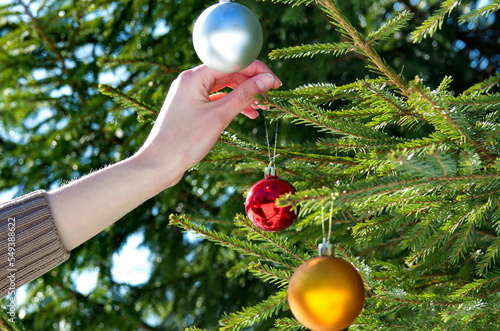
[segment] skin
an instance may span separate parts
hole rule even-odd
[[[145,201],[179,182],[185,171],[201,161],[211,149],[223,131],[240,112],[254,120],[258,115],[255,96],[281,86],[281,82],[263,62],[255,61],[252,65],[236,73],[219,73],[203,65],[181,73],[172,84],[156,121],[148,137],[139,151],[129,158],[92,173],[48,193],[48,198],[54,221],[64,248],[69,251],[96,235]],[[229,94],[213,93],[226,87],[233,88]]]

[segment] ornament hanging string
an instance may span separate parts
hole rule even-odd
[[[324,205],[323,205],[322,210],[322,214],[323,222],[322,220],[323,233],[323,237],[327,239],[328,242],[330,242],[331,237],[331,233],[333,222],[333,194],[332,196],[331,205],[329,214],[328,223],[328,233],[326,237],[325,234],[325,224],[324,209]]]
[[[276,121],[275,135],[274,140],[274,150],[272,155],[271,152],[271,146],[269,136],[269,132],[267,124],[267,119],[268,118],[264,117],[264,123],[266,136],[266,140],[268,152],[269,160],[269,166],[267,167],[274,167],[275,165],[275,160],[277,156],[277,149],[278,131],[278,127],[279,121]]]
[[[323,204],[321,212],[322,222],[322,229],[323,239],[321,244],[319,244],[319,254],[320,256],[327,255],[332,255],[333,251],[333,247],[330,242],[333,222],[333,194],[332,196],[330,210],[328,220],[328,232],[327,234],[326,227],[326,219],[324,214],[325,204]]]

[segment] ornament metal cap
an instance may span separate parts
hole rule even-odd
[[[333,245],[325,238],[323,238],[323,242],[318,245],[318,250],[319,256],[332,256],[333,254]]]
[[[269,166],[265,168],[264,172],[264,176],[267,177],[276,177],[277,175],[277,171],[275,167],[270,165]]]

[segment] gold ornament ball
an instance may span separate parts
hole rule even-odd
[[[342,330],[350,325],[358,316],[363,308],[365,297],[365,291],[362,279],[358,271],[349,263],[342,259],[330,256],[319,256],[311,259],[302,264],[295,272],[290,280],[288,292],[288,300],[290,308],[295,318],[304,326],[315,331],[335,331]]]

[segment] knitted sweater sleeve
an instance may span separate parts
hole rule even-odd
[[[54,224],[45,191],[35,191],[0,205],[0,298],[5,297],[21,286],[51,270],[65,261],[69,258],[69,254],[63,247]]]

